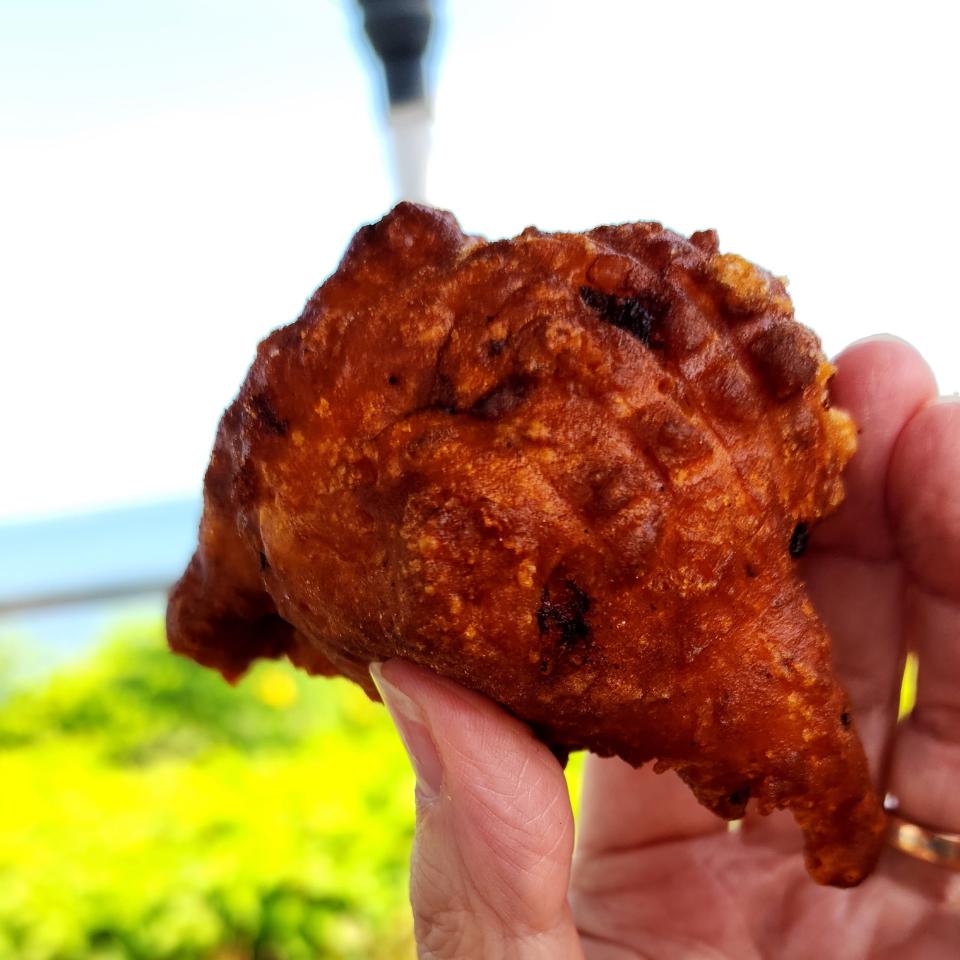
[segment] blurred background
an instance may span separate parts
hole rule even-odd
[[[380,217],[403,194],[454,210],[465,230],[497,238],[525,228],[582,229],[601,223],[654,218],[684,233],[715,226],[723,246],[790,278],[798,318],[816,329],[831,355],[856,338],[881,331],[908,338],[925,353],[946,394],[960,388],[959,313],[955,289],[960,201],[956,172],[957,15],[948,4],[711,2],[516,0],[406,0],[407,15],[434,14],[424,57],[372,29],[388,57],[393,109],[356,0],[85,0],[0,0],[0,749],[0,958],[19,960],[277,960],[412,957],[406,901],[406,862],[412,830],[411,777],[382,711],[341,681],[307,681],[282,664],[262,664],[236,688],[164,651],[163,593],[190,556],[198,522],[200,484],[220,413],[236,391],[262,335],[295,318],[360,224]],[[369,0],[368,23],[384,14],[389,0]]]

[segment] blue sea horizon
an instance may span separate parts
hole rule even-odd
[[[91,650],[116,624],[162,616],[167,590],[183,570],[195,547],[201,504],[199,496],[37,520],[0,523],[0,646],[31,674],[48,672]]]

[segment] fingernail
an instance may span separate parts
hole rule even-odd
[[[419,705],[398,686],[384,678],[381,663],[370,663],[370,675],[393,720],[411,761],[417,780],[417,789],[423,799],[430,800],[439,797],[443,770],[440,756],[430,729],[428,718]]]

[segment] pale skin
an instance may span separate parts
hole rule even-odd
[[[619,760],[587,758],[577,841],[565,779],[557,760],[525,727],[490,701],[408,663],[393,660],[372,670],[417,770],[417,827],[410,888],[420,958],[492,958],[507,960],[701,960],[809,959],[938,960],[960,956],[960,874],[886,850],[874,875],[858,888],[844,891],[816,886],[804,872],[800,833],[787,815],[748,815],[739,834],[698,805],[676,776],[631,768]],[[960,401],[938,397],[927,363],[910,347],[892,338],[874,338],[851,346],[838,359],[832,395],[860,424],[860,450],[847,471],[847,500],[838,513],[815,529],[803,569],[811,595],[833,638],[835,662],[849,693],[877,783],[900,799],[901,814],[916,822],[960,833]],[[917,652],[920,668],[916,710],[905,722],[896,723],[900,675],[907,649]]]

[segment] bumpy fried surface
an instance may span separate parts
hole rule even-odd
[[[764,811],[789,807],[805,833],[808,870],[821,883],[857,884],[875,864],[884,823],[846,699],[832,672],[829,640],[794,569],[809,526],[842,500],[841,470],[855,448],[855,429],[846,414],[829,408],[824,385],[832,372],[813,334],[795,322],[783,282],[736,256],[719,254],[713,231],[682,238],[651,222],[598,228],[587,233],[546,235],[530,228],[514,240],[491,243],[464,236],[450,214],[403,203],[382,221],[359,230],[338,270],[312,298],[299,321],[267,337],[237,399],[223,417],[206,481],[199,549],[171,597],[167,627],[172,648],[236,679],[254,658],[286,656],[312,673],[346,675],[374,697],[368,663],[403,656],[491,696],[527,721],[559,756],[580,748],[677,771],[702,803],[725,819],[741,817],[750,798]]]

